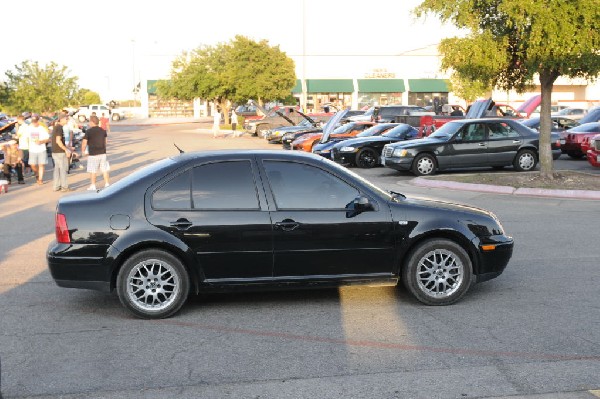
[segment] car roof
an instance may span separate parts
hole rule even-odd
[[[272,158],[306,160],[310,159],[317,160],[321,159],[321,157],[313,154],[301,151],[271,150],[268,150],[220,150],[200,151],[188,152],[172,156],[171,159],[177,162],[185,162],[204,158],[209,159],[227,159],[231,157],[247,156],[250,157],[258,155],[267,155]]]

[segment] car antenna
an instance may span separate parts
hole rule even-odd
[[[183,150],[174,143],[173,143],[175,147],[179,152],[181,154],[185,153],[184,152]]]

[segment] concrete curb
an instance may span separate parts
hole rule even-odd
[[[582,190],[561,190],[549,189],[527,188],[516,188],[508,186],[499,186],[483,184],[465,183],[451,181],[435,180],[417,177],[411,180],[411,183],[416,186],[432,188],[442,188],[454,190],[467,191],[524,196],[529,196],[578,199],[593,200],[600,200],[600,191]]]

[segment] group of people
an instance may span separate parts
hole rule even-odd
[[[213,138],[217,138],[220,130],[220,124],[222,119],[222,115],[221,111],[217,107],[213,116]],[[235,108],[232,108],[230,117],[232,130],[232,133],[235,137],[236,131],[238,119],[238,116],[235,111]]]
[[[48,155],[47,144],[50,143],[50,153],[54,164],[53,175],[53,191],[71,191],[67,180],[67,176],[71,162],[78,158],[74,144],[73,137],[77,124],[73,117],[62,111],[53,124],[51,132],[39,115],[21,115],[17,118],[15,139],[5,142],[2,149],[4,155],[3,176],[11,185],[13,170],[17,176],[18,184],[25,184],[25,177],[29,174],[35,175],[37,185],[44,185],[44,178],[45,166],[48,162]],[[96,177],[99,171],[103,174],[105,187],[109,186],[109,174],[110,166],[106,157],[107,131],[102,125],[108,129],[108,122],[103,123],[94,113],[90,118],[89,125],[82,142],[80,150],[82,159],[88,153],[87,171],[90,175],[90,185],[88,190],[96,191]],[[30,119],[29,124],[25,123],[28,116]]]

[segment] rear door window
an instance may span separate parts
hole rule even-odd
[[[212,210],[216,209],[247,210],[252,210],[259,209],[259,202],[251,162],[248,160],[220,162],[198,166],[193,169],[192,194],[192,204],[194,209],[201,209]]]

